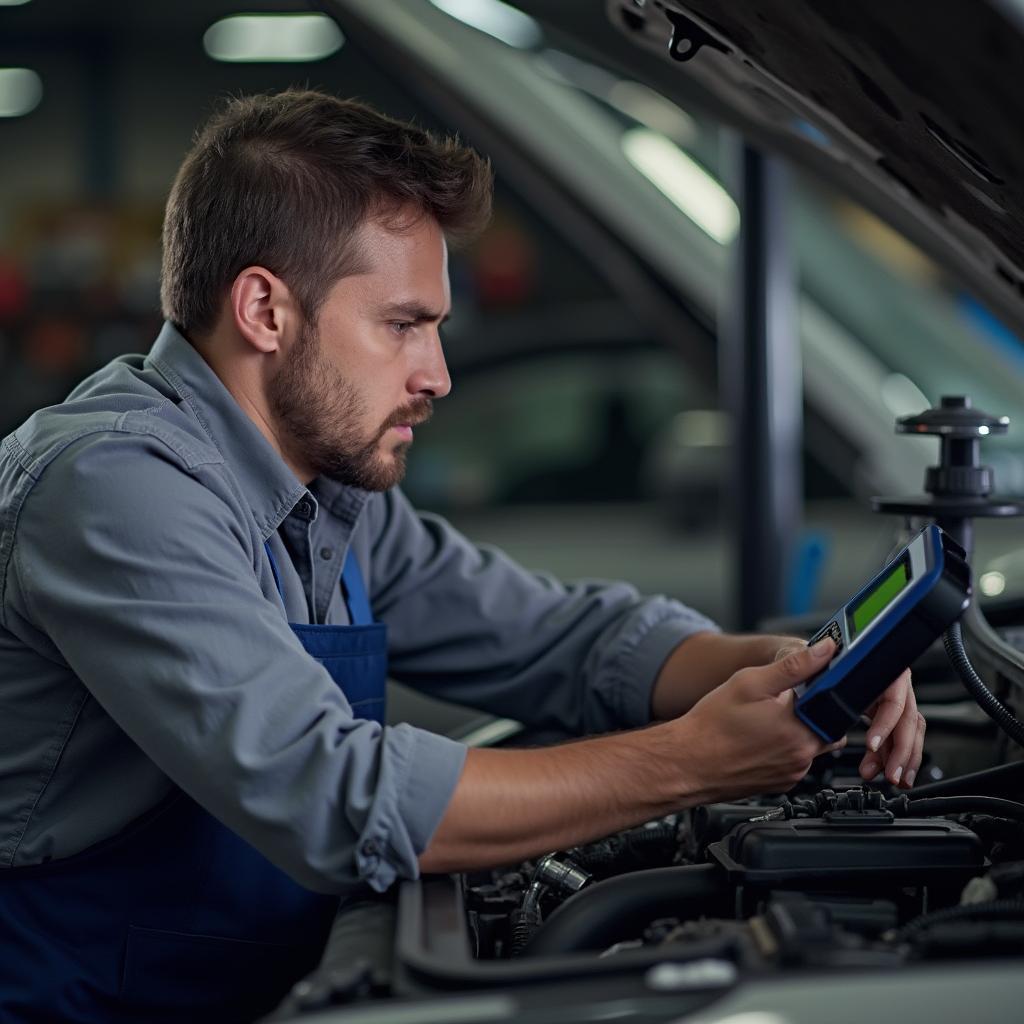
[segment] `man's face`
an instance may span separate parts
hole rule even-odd
[[[268,387],[268,397],[293,461],[316,474],[368,490],[384,490],[399,483],[405,471],[405,456],[413,438],[413,427],[430,417],[433,399],[446,395],[451,387],[438,330],[450,307],[446,245],[439,225],[427,216],[402,231],[391,230],[374,221],[366,222],[360,236],[369,271],[339,279],[329,292],[315,324],[306,323],[293,349]]]

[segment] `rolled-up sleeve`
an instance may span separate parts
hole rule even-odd
[[[396,679],[443,698],[516,719],[536,728],[555,727],[581,736],[649,723],[651,692],[659,671],[674,648],[695,633],[719,630],[713,621],[673,599],[657,596],[644,598],[629,583],[586,580],[565,584],[544,573],[529,571],[492,546],[472,543],[439,516],[416,512],[396,489],[369,507],[370,573],[374,611],[389,627],[390,672]]]
[[[173,782],[300,883],[318,891],[341,892],[362,881],[381,891],[399,877],[416,877],[417,861],[441,818],[461,773],[466,751],[457,743],[406,725],[385,728],[357,717],[324,668],[304,651],[275,602],[262,592],[257,575],[263,554],[258,541],[246,527],[240,498],[216,466],[197,464],[154,437],[106,432],[77,440],[40,474],[22,506],[7,582],[9,626],[45,656],[68,666],[112,719]]]

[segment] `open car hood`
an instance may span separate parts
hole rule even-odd
[[[817,171],[893,224],[967,285],[1017,332],[1024,336],[1024,94],[1016,84],[1024,64],[1024,0],[872,0],[866,3],[823,3],[818,0],[606,0],[603,12],[597,2],[514,0],[515,5],[608,63],[685,102],[702,101],[758,143]]]

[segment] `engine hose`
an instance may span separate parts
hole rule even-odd
[[[521,904],[510,916],[511,932],[511,945],[510,952],[512,957],[518,957],[543,924],[543,917],[540,907],[541,896],[547,891],[547,887],[535,878],[528,887]]]
[[[649,869],[611,878],[594,884],[574,895],[548,917],[544,925],[522,952],[522,957],[540,957],[586,950],[600,951],[620,941],[638,937],[649,922],[658,917],[676,916],[693,919],[702,915],[730,916],[732,892],[725,873],[718,864],[697,865]]]
[[[677,841],[678,833],[678,825],[674,823],[659,822],[658,825],[631,830],[625,834],[626,845],[636,851],[642,851],[654,846],[673,844]]]
[[[1024,919],[1024,899],[1005,899],[973,904],[963,904],[934,911],[917,917],[892,934],[891,941],[897,942],[904,941],[920,931],[935,925],[964,920],[1017,920]]]
[[[663,847],[675,848],[678,842],[678,825],[660,824],[651,828],[635,829],[603,841],[572,849],[569,853],[569,858],[585,870],[614,874],[613,868],[620,867],[624,871],[634,869]]]
[[[512,957],[519,957],[542,925],[542,916],[538,907],[521,907],[513,911],[510,917],[511,929],[511,944],[510,953]]]
[[[944,634],[943,641],[947,655],[965,686],[982,710],[991,718],[1013,739],[1024,747],[1024,723],[1020,722],[1012,713],[987,687],[970,663],[963,642],[961,628],[959,622],[955,622]]]
[[[1024,823],[1024,803],[988,796],[970,796],[969,795],[915,799],[902,796],[886,801],[885,808],[902,816],[906,815],[923,816],[934,815],[939,816],[966,813],[980,813],[1013,820]]]
[[[616,866],[622,859],[622,843],[612,844],[609,840],[599,843],[595,843],[585,847],[576,848],[570,851],[570,857],[582,868],[591,872],[597,871]]]
[[[991,768],[914,787],[914,799],[922,799],[928,797],[949,796],[978,793],[994,794],[999,792],[1016,794],[1024,790],[1024,760],[996,766]]]

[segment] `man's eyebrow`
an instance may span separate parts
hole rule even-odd
[[[444,323],[449,319],[449,315],[416,302],[404,302],[386,305],[380,308],[379,315],[384,319],[403,319],[412,321],[433,322]]]

